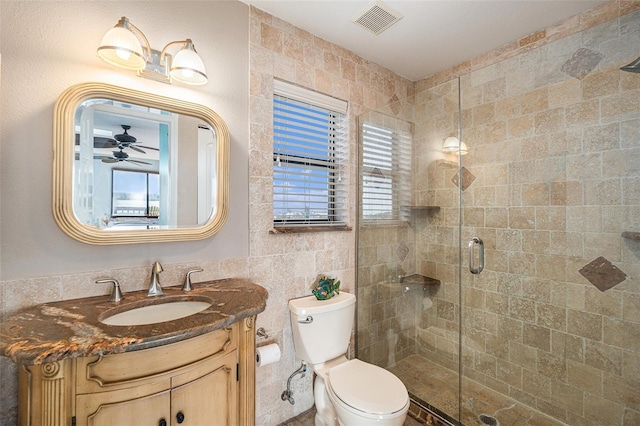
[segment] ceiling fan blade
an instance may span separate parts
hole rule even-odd
[[[146,165],[150,165],[152,164],[144,161],[137,160],[127,159],[123,161],[125,161],[137,164]]]
[[[147,153],[145,151],[141,149],[136,146],[132,145],[129,145],[129,149],[130,148],[135,151],[145,154]]]
[[[150,146],[138,145],[139,147],[151,150],[159,151],[159,148],[151,147]]]
[[[115,163],[119,162],[119,160],[112,158],[106,157],[108,158],[105,158],[101,159],[102,162],[107,163]]]
[[[94,137],[94,148],[113,148],[113,147],[118,145],[117,141],[111,138],[101,137]]]

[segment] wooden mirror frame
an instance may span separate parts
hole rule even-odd
[[[228,217],[229,191],[229,160],[230,138],[228,128],[220,116],[212,110],[204,106],[188,102],[102,83],[82,83],[69,88],[62,93],[55,104],[53,128],[53,154],[52,207],[54,219],[62,231],[70,237],[87,244],[104,245],[146,243],[200,240],[210,237],[220,230]],[[178,113],[198,118],[208,123],[215,131],[217,142],[217,189],[218,193],[216,209],[205,224],[186,228],[108,231],[81,223],[76,217],[73,208],[73,179],[75,135],[74,122],[76,109],[82,102],[95,98],[111,99],[121,102],[145,106]]]

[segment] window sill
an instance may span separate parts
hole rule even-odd
[[[346,231],[350,231],[353,229],[349,225],[331,226],[291,226],[287,227],[285,226],[273,228],[269,230],[269,234],[287,234],[302,233],[323,232]]]

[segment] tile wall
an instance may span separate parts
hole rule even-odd
[[[283,362],[258,369],[257,380],[258,392],[256,425],[275,425],[306,410],[313,406],[312,374],[293,380],[295,407],[282,401],[280,396],[286,385],[287,377],[300,366],[294,355],[287,301],[292,298],[308,295],[316,278],[325,274],[339,278],[343,289],[352,293],[355,289],[355,230],[347,231],[294,234],[271,234],[272,224],[272,111],[273,79],[277,78],[348,101],[349,147],[349,194],[355,194],[356,186],[357,129],[356,117],[364,112],[412,96],[413,83],[338,46],[325,41],[253,7],[251,13],[250,52],[251,56],[250,117],[250,198],[251,278],[265,286],[270,294],[267,309],[258,319],[258,325],[266,328],[283,349]],[[355,229],[355,196],[350,196],[349,225]]]
[[[465,281],[465,297],[480,295],[468,321],[465,316],[465,339],[485,344],[464,349],[465,359],[475,368],[469,374],[478,380],[536,405],[546,412],[585,424],[587,417],[630,418],[640,409],[637,402],[638,349],[629,347],[640,339],[619,339],[635,335],[640,303],[633,277],[638,276],[637,247],[614,238],[620,225],[632,217],[611,203],[610,188],[617,188],[626,197],[636,197],[632,184],[635,170],[631,161],[639,142],[626,137],[639,127],[629,105],[639,112],[637,81],[602,64],[582,78],[551,82],[516,94],[508,89],[512,71],[495,66],[495,78],[479,69],[505,58],[505,51],[515,57],[541,43],[613,19],[618,31],[626,29],[635,34],[631,20],[619,27],[618,14],[626,14],[637,2],[615,2],[546,31],[544,36],[518,42],[415,84],[347,51],[253,8],[251,9],[250,54],[251,54],[249,166],[250,165],[250,258],[215,260],[198,264],[163,265],[165,285],[180,285],[183,272],[196,265],[206,270],[197,278],[249,277],[270,291],[266,312],[257,321],[271,335],[267,342],[279,342],[283,351],[282,362],[257,370],[257,425],[275,425],[312,407],[311,375],[293,380],[295,407],[279,399],[288,377],[300,365],[294,356],[286,300],[308,294],[316,275],[331,274],[341,279],[345,290],[355,290],[355,232],[271,235],[271,100],[273,78],[279,78],[350,101],[351,194],[356,194],[356,116],[379,107],[393,114],[407,114],[406,108],[413,108],[415,90],[421,97],[453,96],[446,86],[453,76],[465,75],[463,93],[469,92],[462,103],[469,144],[475,141],[478,153],[469,154],[469,170],[479,179],[466,192],[467,218],[475,213],[492,235],[487,240],[491,264],[498,266],[474,281]],[[92,282],[107,275],[121,280],[126,291],[143,288],[149,268],[87,272],[84,274],[6,281],[0,285],[0,311],[4,318],[35,303],[106,294],[108,290]],[[575,176],[551,181],[526,180],[531,166],[553,157],[550,150],[542,159],[528,147],[540,142],[536,132],[564,134],[563,138],[547,139],[546,149],[560,150],[563,142],[569,147],[579,135],[584,152],[566,152],[567,165],[573,160]],[[439,253],[440,247],[432,247],[431,238],[444,243],[456,238],[455,232],[439,225],[436,218],[422,218],[422,221],[436,221],[425,234],[414,238],[400,228],[371,232],[370,242],[391,241],[386,251],[396,257],[389,267],[373,275],[398,270],[397,249],[401,244],[416,252],[424,250]],[[598,255],[603,255],[631,278],[602,294],[575,272]],[[424,336],[431,325],[445,328],[456,320],[444,302],[457,300],[443,283],[442,303],[435,294],[433,307],[419,318],[422,350],[447,360],[437,344],[433,345]],[[15,424],[17,368],[4,358],[0,359],[0,417],[3,424]],[[423,262],[415,268],[452,282],[450,258]],[[442,185],[438,201],[452,191],[450,166],[428,172]],[[491,344],[502,329],[515,334],[506,359],[496,352],[505,346]],[[619,135],[626,145],[615,145],[605,151],[592,142],[595,135]],[[511,222],[546,224],[544,230],[504,227],[505,213]],[[498,204],[501,187],[512,187],[504,197],[516,197],[522,204],[514,207]],[[515,139],[520,154],[511,168],[505,141]],[[527,274],[515,268],[525,268],[527,259],[534,257],[541,273]],[[522,109],[540,96],[546,108],[528,112]],[[622,155],[623,168],[602,168],[603,163]],[[548,246],[572,250],[570,257],[548,252]],[[418,197],[424,202],[439,196],[429,189]],[[585,324],[601,325],[602,335],[594,336]],[[522,311],[536,316],[514,320],[511,313]],[[510,117],[506,110],[514,97],[520,102]],[[351,225],[355,228],[355,201],[349,207]],[[591,208],[593,198],[604,201],[598,212]],[[535,380],[530,376],[538,368],[548,373]],[[487,198],[495,205],[479,207],[474,203]],[[608,47],[583,44],[587,49],[608,51]],[[493,262],[491,256],[506,254],[506,261]],[[497,131],[505,136],[499,139],[482,135]],[[417,340],[392,356],[402,356]],[[522,252],[522,247],[535,247],[539,252]],[[637,54],[637,48],[629,47],[628,57]],[[591,33],[595,38],[616,32]],[[440,345],[451,345],[446,334]],[[594,232],[579,232],[587,224]],[[566,230],[554,229],[564,220]],[[405,309],[398,301],[391,309]],[[599,166],[597,177],[588,172]],[[47,279],[46,295],[40,283]],[[565,350],[577,343],[578,351]],[[375,355],[390,360],[389,353]],[[571,389],[582,389],[581,398]],[[450,217],[445,208],[440,217]]]
[[[450,368],[457,369],[458,337],[457,240],[458,185],[462,185],[464,265],[468,263],[466,243],[473,235],[483,238],[486,250],[486,269],[476,277],[463,270],[462,301],[464,375],[570,425],[632,425],[640,419],[640,307],[640,244],[620,235],[640,227],[640,199],[637,191],[640,173],[640,76],[618,70],[637,55],[640,41],[640,12],[632,12],[461,76],[462,138],[469,148],[469,154],[462,157],[463,177],[460,183],[456,158],[441,160],[424,159],[426,180],[418,180],[416,197],[442,208],[415,240],[420,272],[443,280],[442,288],[433,298],[433,307],[423,311],[417,328],[418,352]],[[425,152],[455,131],[458,111],[446,111],[451,99],[457,98],[457,82],[447,82],[416,94],[416,105],[426,105],[425,117],[416,116],[417,137]],[[474,396],[463,392],[463,400]]]
[[[413,350],[455,371],[458,367],[459,292],[458,287],[458,185],[462,185],[464,265],[468,262],[465,243],[476,234],[485,240],[487,268],[479,277],[463,272],[463,360],[465,376],[571,425],[632,425],[640,418],[639,298],[640,245],[620,234],[640,227],[638,188],[640,137],[640,76],[619,71],[619,67],[636,58],[640,41],[639,2],[612,2],[417,83],[415,95],[406,101],[413,111],[380,109],[398,117],[412,116],[415,124],[414,201],[416,205],[438,205],[439,211],[408,222],[404,228],[360,228],[358,278],[360,299],[359,356],[386,367]],[[408,307],[399,291],[386,293],[403,265],[396,252],[398,245],[408,245],[415,254],[416,272],[442,280],[442,284],[422,299],[429,302]],[[458,95],[462,106],[462,139],[470,149],[459,174],[457,156],[438,152],[444,138],[458,134]],[[475,396],[463,391],[463,405]],[[414,320],[406,314],[412,310],[418,314]]]

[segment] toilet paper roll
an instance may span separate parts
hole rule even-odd
[[[279,361],[281,356],[281,352],[279,346],[274,343],[267,345],[263,346],[256,349],[256,363],[258,367],[271,364]]]

